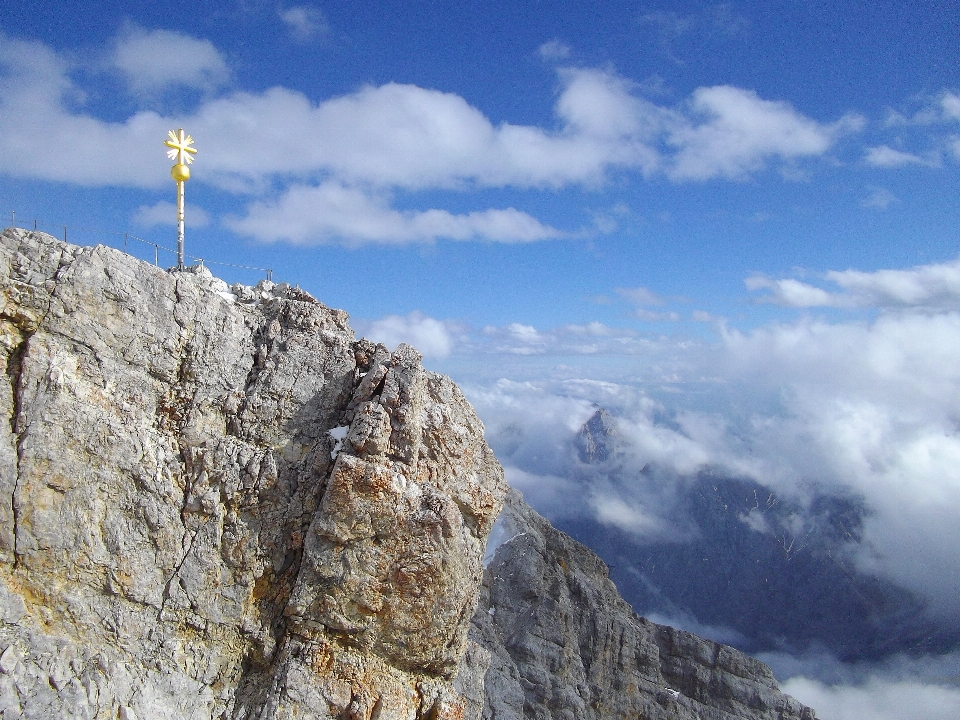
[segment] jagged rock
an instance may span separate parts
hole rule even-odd
[[[528,718],[704,718],[812,718],[812,714],[779,693],[766,667],[725,647],[639,619],[628,611],[596,556],[553,529],[515,498],[498,522],[506,486],[473,410],[450,379],[424,371],[416,351],[403,344],[394,351],[354,336],[344,312],[330,309],[299,289],[267,282],[229,288],[202,267],[168,273],[106,247],[78,248],[40,233],[9,229],[0,235],[0,408],[8,422],[0,422],[0,718],[146,720],[462,720]],[[485,572],[481,562],[491,533],[493,558]]]
[[[815,712],[780,692],[768,666],[734,649],[638,617],[618,594],[602,561],[591,551],[560,532],[524,503],[519,493],[511,490],[491,539],[480,602],[473,620],[470,637],[490,652],[482,717],[491,720],[607,720],[635,718],[650,720],[813,720]]]
[[[330,309],[298,289],[262,281],[256,288],[228,287],[204,270],[168,273],[106,247],[78,248],[39,233],[9,230],[0,235],[0,353],[8,381],[0,384],[0,406],[9,422],[0,423],[0,703],[4,717],[153,718],[462,718],[467,701],[449,681],[463,655],[481,573],[481,553],[505,493],[502,471],[483,440],[482,425],[451,381],[424,371],[413,348],[387,349],[353,337],[344,312]]]

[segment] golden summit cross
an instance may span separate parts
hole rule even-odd
[[[192,146],[195,140],[181,128],[176,131],[168,130],[168,139],[164,141],[164,145],[168,147],[167,156],[170,160],[175,160],[176,164],[171,168],[171,175],[177,184],[177,210],[178,244],[177,252],[178,256],[177,269],[184,270],[184,184],[190,177],[190,170],[188,166],[193,163],[193,157],[198,151]]]

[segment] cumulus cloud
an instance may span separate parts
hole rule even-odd
[[[355,246],[371,243],[394,244],[398,245],[443,239],[456,240],[480,240],[505,243],[521,243],[561,237],[562,233],[513,208],[478,211],[457,215],[444,210],[400,211],[393,209],[384,194],[375,194],[334,182],[328,182],[316,187],[296,185],[288,189],[276,201],[257,201],[248,206],[246,217],[229,219],[226,225],[238,233],[268,242],[284,240],[300,244],[322,244],[341,242]]]
[[[177,222],[177,207],[173,202],[161,201],[149,206],[145,205],[139,207],[133,212],[132,220],[135,225],[147,228],[163,225],[175,226]],[[191,226],[198,227],[207,227],[210,222],[209,214],[199,206],[187,204],[185,208],[185,215],[189,220]]]
[[[794,279],[785,279],[775,280],[762,276],[750,276],[745,281],[746,286],[750,291],[765,290],[770,291],[761,297],[761,301],[789,307],[803,307],[834,306],[839,302],[834,294],[822,289]]]
[[[913,657],[895,655],[878,662],[843,663],[826,651],[813,651],[802,655],[789,655],[781,652],[761,653],[757,658],[771,666],[780,682],[782,690],[817,710],[817,716],[830,720],[899,720],[903,719],[946,720],[957,716],[960,691],[956,678],[960,677],[960,654],[928,655]]]
[[[347,95],[316,102],[293,90],[273,87],[261,93],[234,92],[202,100],[190,115],[166,119],[143,111],[119,123],[106,122],[68,107],[65,97],[75,89],[62,60],[45,45],[5,41],[0,58],[7,79],[0,91],[0,104],[7,119],[29,106],[34,120],[28,128],[9,120],[3,126],[4,170],[22,175],[87,184],[156,185],[145,156],[155,154],[148,139],[167,127],[185,126],[203,142],[203,173],[196,178],[234,191],[261,188],[267,180],[328,174],[342,184],[415,189],[465,186],[559,187],[603,182],[612,171],[627,170],[648,175],[662,171],[675,180],[701,180],[717,177],[742,177],[776,162],[825,154],[850,121],[824,124],[804,116],[785,103],[763,100],[750,91],[724,86],[697,89],[690,101],[675,108],[661,107],[641,97],[635,84],[609,71],[585,68],[560,68],[556,129],[492,122],[459,95],[395,83],[365,87]],[[169,31],[131,28],[117,41],[115,62],[137,91],[154,92],[177,85],[210,91],[230,75],[221,56],[208,41]],[[105,165],[93,162],[90,147],[111,147],[124,162]],[[245,149],[254,138],[263,152],[251,163]],[[99,142],[72,142],[82,134]],[[175,47],[175,61],[169,61],[168,47]],[[87,165],[97,166],[96,172],[82,170]]]
[[[960,258],[950,262],[924,265],[906,269],[886,269],[870,272],[851,270],[826,272],[824,277],[827,282],[839,287],[842,291],[828,290],[794,279],[775,280],[761,276],[750,277],[745,282],[749,290],[767,290],[760,300],[790,307],[861,307],[936,310],[960,309]]]
[[[364,327],[364,335],[373,341],[382,343],[393,351],[400,343],[406,343],[414,347],[424,356],[430,358],[443,358],[449,356],[454,346],[454,338],[448,325],[442,321],[429,317],[418,311],[414,311],[405,316],[389,315],[374,321]]]
[[[650,310],[649,306],[661,306],[667,304],[668,299],[657,294],[645,287],[637,287],[633,288],[616,288],[617,294],[636,306],[631,315],[646,322],[678,322],[681,318],[680,314],[675,311],[658,311]]]
[[[597,407],[593,402],[574,393],[559,393],[539,382],[519,382],[502,378],[494,383],[481,385],[465,382],[459,384],[484,421],[486,438],[503,464],[524,472],[530,476],[565,477],[572,458],[569,443],[570,438],[595,411]],[[527,495],[532,486],[528,483],[519,487]]]
[[[135,26],[128,26],[116,42],[111,59],[114,66],[120,71],[131,88],[138,94],[153,95],[172,88],[181,87],[191,88],[209,92],[221,86],[229,80],[230,72],[225,61],[219,52],[209,40],[196,38],[180,32],[164,30],[148,30]]]
[[[329,32],[329,25],[325,16],[319,8],[311,6],[295,6],[277,11],[281,20],[287,27],[294,39],[299,42],[304,42],[321,37]]]
[[[888,113],[887,124],[891,126],[905,126],[909,125],[926,126],[952,123],[960,120],[960,95],[950,91],[944,91],[936,96],[931,96],[923,99],[920,109],[911,114],[907,114],[892,110]]]
[[[823,155],[843,132],[859,129],[863,121],[858,117],[850,116],[830,125],[823,125],[802,115],[785,102],[764,100],[751,91],[729,86],[696,89],[690,101],[692,117],[679,119],[671,129],[669,141],[678,151],[667,175],[678,180],[702,180],[716,177],[741,178],[760,169],[771,159],[791,160],[807,156]]]
[[[572,518],[578,516],[579,510],[572,507],[569,498],[582,495],[583,489],[576,481],[556,475],[531,473],[509,464],[504,464],[505,477],[510,486],[520,491],[527,502],[552,518]]]
[[[63,103],[78,92],[69,76],[67,63],[48,47],[40,43],[17,40],[0,35],[0,129],[0,171],[8,175],[66,182],[87,186],[106,186],[159,187],[169,184],[169,166],[157,148],[158,138],[163,138],[170,127],[178,127],[172,121],[166,122],[153,112],[140,112],[121,123],[111,123],[66,110]],[[105,149],[116,162],[103,162]],[[30,117],[32,122],[22,122],[23,117]]]
[[[661,517],[639,503],[629,502],[619,497],[600,494],[596,494],[589,499],[596,519],[602,524],[612,526],[642,538],[661,537],[671,533],[672,527],[668,520]]]
[[[398,209],[392,205],[396,191],[459,190],[481,187],[554,188],[601,185],[618,172],[665,176],[677,182],[725,178],[742,179],[751,173],[823,155],[857,122],[848,118],[826,124],[804,116],[786,103],[764,100],[748,90],[727,86],[697,88],[690,100],[669,108],[646,99],[637,84],[609,70],[560,66],[554,123],[549,128],[493,122],[460,95],[398,83],[363,87],[346,95],[315,101],[299,92],[278,86],[257,93],[222,90],[231,75],[224,59],[209,41],[177,32],[127,26],[114,44],[111,59],[136,95],[149,96],[180,87],[204,92],[189,112],[172,118],[141,110],[120,121],[103,121],[73,102],[82,94],[64,60],[46,45],[5,38],[0,47],[0,173],[91,186],[161,187],[168,182],[166,164],[156,145],[169,128],[187,127],[197,139],[202,154],[194,172],[195,182],[208,183],[234,194],[275,192],[274,197],[251,202],[245,212],[227,222],[234,231],[265,241],[348,244],[431,242],[438,239],[529,242],[569,235],[516,208],[492,208],[459,215],[440,208]],[[287,8],[280,15],[295,33],[319,32],[323,18],[306,5]],[[562,54],[563,46],[547,44],[544,53]],[[259,147],[255,163],[250,160],[248,149],[253,141]],[[675,320],[675,315],[659,313],[656,320]],[[105,148],[116,162],[103,163]],[[28,112],[32,122],[18,122]],[[610,227],[602,217],[597,227]]]
[[[960,328],[960,313],[883,315],[870,324],[805,322],[764,327],[747,334],[728,332],[723,341],[720,372],[757,403],[776,397],[781,413],[760,413],[738,432],[747,433],[750,463],[740,467],[760,482],[796,493],[808,478],[832,487],[847,488],[865,499],[872,514],[865,520],[862,568],[881,574],[927,599],[932,613],[955,617],[960,596],[960,568],[955,551],[960,535],[956,520],[960,515],[960,444],[955,409],[960,401],[960,349],[956,342]],[[722,436],[713,449],[735,454],[742,440]]]

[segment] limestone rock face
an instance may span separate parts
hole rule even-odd
[[[619,596],[597,556],[554,529],[513,494],[504,512],[504,474],[483,438],[483,427],[457,387],[447,378],[424,371],[415,349],[402,345],[395,351],[353,336],[344,313],[326,307],[299,289],[271,283],[228,287],[201,268],[169,273],[107,248],[78,248],[40,233],[12,230],[0,233],[0,569],[0,718],[131,720],[496,720],[593,718],[811,720],[813,713],[779,692],[767,667],[733,650],[638,618]],[[608,422],[599,414],[584,445],[592,457],[607,457]]]
[[[471,636],[481,649],[470,654],[458,682],[471,708],[489,720],[606,720],[642,718],[650,720],[813,720],[815,712],[780,692],[768,666],[732,648],[636,616],[609,579],[606,566],[593,552],[560,532],[524,503],[518,492],[512,490],[491,537],[480,603],[473,620]],[[470,663],[486,668],[484,696],[472,692]]]
[[[505,493],[503,473],[483,439],[482,425],[452,381],[424,371],[413,348],[388,349],[354,337],[344,314],[287,285],[227,286],[204,271],[167,273],[106,247],[78,248],[38,233],[10,229],[0,234],[0,410],[0,669],[0,713],[5,718],[250,718],[449,719],[466,717],[478,688],[455,691],[452,680],[463,657],[479,652],[466,638],[482,575],[481,556]]]

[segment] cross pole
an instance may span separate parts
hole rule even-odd
[[[196,149],[191,147],[194,141],[192,137],[181,128],[176,131],[168,130],[168,138],[163,144],[170,148],[167,152],[168,159],[175,160],[176,164],[171,168],[171,175],[177,184],[177,223],[178,231],[177,270],[184,270],[184,184],[190,177],[190,170],[188,166],[193,162],[193,155],[197,153]]]

